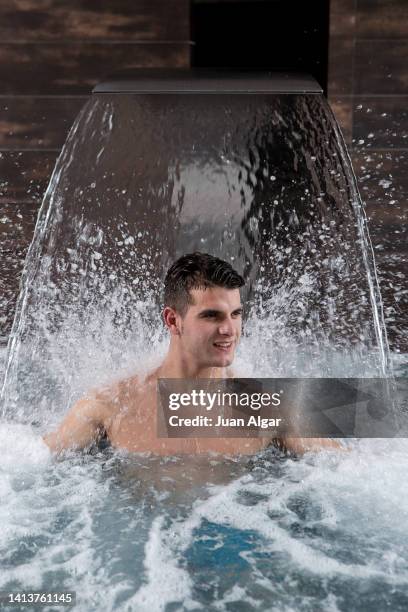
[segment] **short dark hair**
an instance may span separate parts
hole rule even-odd
[[[164,300],[165,306],[169,306],[184,316],[188,308],[193,302],[190,292],[191,289],[199,289],[215,287],[222,287],[230,289],[241,288],[245,283],[244,279],[234,270],[230,264],[221,259],[205,253],[197,252],[184,255],[172,264],[166,275],[164,285]]]

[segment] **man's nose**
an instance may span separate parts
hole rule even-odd
[[[231,319],[226,319],[220,324],[219,329],[219,333],[222,335],[230,336],[234,335],[234,328],[233,323]]]

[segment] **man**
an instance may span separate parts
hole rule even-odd
[[[271,440],[265,437],[253,438],[157,438],[157,412],[156,408],[157,382],[159,378],[227,378],[233,375],[230,369],[241,334],[242,312],[240,289],[244,284],[243,278],[226,262],[210,255],[196,252],[182,257],[171,266],[166,275],[165,282],[163,319],[170,334],[170,343],[167,355],[159,367],[144,379],[134,376],[120,381],[107,388],[88,394],[74,405],[57,430],[44,436],[44,440],[51,450],[57,453],[69,449],[80,449],[88,447],[102,436],[106,436],[113,447],[133,452],[151,452],[162,455],[211,452],[242,454],[255,453],[270,444]],[[342,448],[338,443],[328,440],[286,438],[278,441],[280,447],[297,452],[325,447]]]

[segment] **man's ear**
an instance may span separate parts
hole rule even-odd
[[[163,319],[166,326],[169,330],[172,335],[180,335],[180,317],[176,311],[170,307],[165,307],[163,311]]]

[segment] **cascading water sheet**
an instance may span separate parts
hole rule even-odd
[[[161,355],[166,344],[159,313],[163,276],[169,264],[181,254],[197,250],[223,257],[245,276],[247,283],[243,293],[247,317],[238,362],[248,376],[360,376],[385,374],[388,356],[379,295],[363,213],[348,157],[329,109],[320,95],[96,95],[85,105],[75,123],[59,159],[43,203],[23,277],[23,287],[14,324],[3,393],[3,412],[19,422],[54,423],[87,388],[109,381],[114,373],[134,368],[150,354]]]

